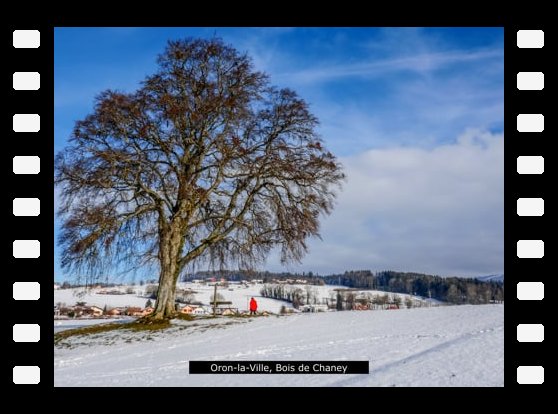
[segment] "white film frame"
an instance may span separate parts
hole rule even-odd
[[[40,73],[32,68],[28,71],[13,70],[12,85],[15,94],[25,94],[32,99],[40,88]],[[16,27],[13,31],[13,38],[12,47],[16,49],[23,49],[19,52],[28,56],[37,55],[37,51],[40,46],[41,34],[39,30],[33,29],[20,29]],[[16,223],[24,217],[37,217],[40,213],[40,199],[34,196],[31,189],[21,197],[13,198],[13,219]],[[32,347],[40,346],[41,329],[39,324],[32,320],[26,320],[13,325],[13,343],[27,342]],[[33,153],[32,146],[30,146],[30,153],[22,153],[14,154],[12,174],[40,174],[40,158]],[[36,260],[40,255],[40,240],[17,240],[13,241],[13,256],[16,261],[22,260]],[[40,114],[34,113],[13,113],[13,132],[36,133],[40,131]],[[40,285],[38,281],[14,282],[12,300],[17,301],[35,301],[40,299]],[[37,384],[41,382],[40,367],[35,365],[13,365],[13,384]]]
[[[517,72],[517,88],[521,94],[530,93],[538,94],[538,98],[544,88],[544,73],[541,71]],[[544,47],[544,31],[539,29],[527,30],[519,29],[517,33],[517,49],[534,49],[532,53],[543,53]],[[544,114],[521,113],[517,115],[517,131],[521,137],[525,132],[535,136],[544,131]],[[544,255],[544,240],[517,240],[517,257],[521,260],[540,260]],[[530,342],[542,342],[544,338],[544,325],[535,320],[528,323],[517,325],[517,341],[521,343]],[[530,300],[539,301],[544,299],[544,283],[537,281],[524,281],[517,283],[517,292],[515,300]],[[524,384],[539,385],[544,383],[544,366],[530,366],[522,365],[517,367],[516,382],[520,385]],[[544,213],[544,198],[518,198],[517,203],[517,216],[541,217]],[[517,174],[543,175],[544,169],[544,158],[540,156],[519,156],[517,160]],[[539,177],[530,177],[535,180]]]

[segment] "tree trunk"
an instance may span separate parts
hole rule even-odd
[[[179,228],[176,227],[170,231],[161,232],[160,237],[160,246],[159,251],[161,271],[159,279],[159,284],[155,306],[155,310],[151,315],[151,319],[167,319],[172,317],[175,313],[175,294],[177,281],[180,271],[179,262],[182,245]]]
[[[160,277],[156,303],[154,312],[151,314],[151,318],[156,319],[167,319],[173,316],[175,312],[175,295],[177,275],[167,269],[162,269]]]

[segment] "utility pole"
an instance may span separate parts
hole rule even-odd
[[[217,298],[217,282],[215,282],[214,288],[214,292],[213,309],[213,316],[217,315],[216,314]]]

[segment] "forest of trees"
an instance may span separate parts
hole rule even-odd
[[[318,285],[325,285],[325,281],[321,276],[315,275],[311,272],[296,273],[284,272],[275,273],[268,271],[244,270],[221,270],[219,271],[201,271],[194,273],[184,275],[181,279],[182,282],[188,282],[197,279],[201,279],[203,280],[212,278],[219,279],[223,278],[228,281],[257,280],[261,280],[265,283],[272,283],[274,279],[288,279],[305,280],[307,284]]]
[[[311,289],[302,288],[298,285],[293,286],[273,284],[275,281],[289,279],[306,281],[307,285],[322,285],[327,284],[344,286],[349,288],[378,290],[395,293],[403,293],[435,299],[453,304],[480,304],[504,301],[504,283],[495,281],[484,281],[472,278],[445,277],[416,273],[407,273],[391,271],[381,271],[375,273],[369,270],[347,271],[341,274],[335,274],[324,276],[316,275],[311,272],[300,273],[234,270],[224,270],[220,271],[203,271],[183,276],[182,281],[186,282],[196,279],[222,278],[228,281],[234,281],[258,279],[263,281],[267,286],[262,290],[262,295],[288,301],[297,304],[309,304],[316,303],[315,292]],[[139,284],[147,283],[146,296],[156,300],[157,287],[156,280],[152,280],[151,284],[142,280]],[[188,297],[189,292],[178,290],[177,295],[178,300],[188,304],[193,299]],[[88,286],[64,282],[60,288],[66,288]],[[98,283],[103,287],[113,287],[119,284]]]
[[[404,293],[431,298],[454,304],[481,304],[493,301],[504,302],[504,284],[500,282],[487,282],[471,278],[444,277],[415,273],[406,273],[391,271],[383,271],[375,273],[369,270],[349,271],[342,274],[324,276],[325,283],[363,289],[372,289],[398,293]]]
[[[279,279],[288,279],[305,280],[308,284],[315,285],[329,284],[361,289],[370,289],[396,293],[402,293],[431,298],[454,304],[479,304],[504,301],[504,286],[503,282],[483,281],[473,278],[445,277],[416,273],[408,273],[388,271],[373,272],[369,270],[347,271],[341,274],[335,274],[324,276],[316,275],[311,272],[303,273],[290,273],[286,272],[276,273],[265,271],[227,271],[218,271],[201,272],[184,277],[183,281],[215,277],[233,281],[259,279],[267,284]],[[267,292],[265,296],[274,297],[292,302],[294,297],[303,296],[302,292],[295,292],[296,289],[291,289],[276,287],[281,292]]]
[[[307,304],[317,304],[321,302],[316,289],[309,285],[305,286],[304,289],[298,286],[292,286],[281,284],[265,284],[259,292],[262,296],[286,301],[292,303],[294,308],[298,308],[300,305]]]

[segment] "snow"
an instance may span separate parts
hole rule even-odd
[[[76,319],[54,320],[54,333],[60,332],[66,330],[80,328],[93,325],[108,323],[122,323],[131,322],[137,318],[133,318],[126,317],[122,318],[98,319]]]
[[[480,276],[475,279],[477,279],[484,282],[504,282],[504,275],[502,274],[493,274],[495,275]]]
[[[251,319],[225,318],[198,320],[189,322],[179,321],[172,328],[132,340],[115,337],[125,331],[120,330],[89,337],[76,338],[73,344],[55,348],[54,371],[54,386],[504,386],[504,305],[464,305],[382,311],[353,311],[261,317]],[[370,364],[370,375],[345,375],[339,374],[317,375],[266,375],[262,374],[242,375],[188,375],[188,360],[368,360]]]
[[[60,289],[54,291],[54,304],[60,302],[70,306],[79,301],[83,301],[90,306],[94,305],[103,308],[107,306],[108,308],[134,306],[143,308],[148,300],[144,295],[144,287],[138,286],[132,286],[136,294],[113,295],[99,294],[99,289],[91,289],[87,291],[78,288],[70,289]],[[232,301],[231,307],[236,308],[240,311],[249,310],[249,301],[251,297],[257,298],[258,310],[274,313],[279,313],[282,306],[289,308],[293,305],[284,301],[261,297],[260,292],[263,284],[251,284],[246,287],[238,284],[230,284],[228,288],[219,286],[217,292],[223,296],[225,301]],[[210,299],[214,291],[214,286],[193,283],[178,283],[178,289],[190,289],[196,292],[194,296],[195,300],[210,306]],[[348,289],[344,286],[325,285],[323,286],[309,286],[319,299],[335,297],[335,289]],[[417,301],[436,305],[441,303],[433,299],[425,299],[405,294],[387,293],[391,296],[398,296],[404,301],[408,296]],[[382,295],[387,292],[371,290],[358,291],[374,295]],[[307,285],[289,285],[294,288],[300,288],[305,292]],[[129,286],[123,286],[118,289],[125,292]]]
[[[100,289],[90,289],[88,292],[78,288],[57,290],[54,291],[54,304],[60,302],[70,306],[81,300],[90,306],[94,305],[104,309],[105,304],[108,308],[133,306],[136,307],[144,307],[148,299],[144,294],[143,287],[135,286],[136,294],[112,295],[101,294],[97,293]],[[260,292],[262,285],[251,285],[245,288],[239,285],[230,285],[230,288],[219,287],[217,292],[223,295],[225,301],[232,301],[231,307],[241,310],[248,310],[248,303],[251,297],[256,297],[258,304],[258,310],[279,313],[281,306],[292,307],[290,303],[273,299],[261,297]],[[210,299],[213,294],[214,286],[189,283],[179,283],[178,288],[185,289],[183,288],[195,290],[195,300],[201,302],[206,305],[210,305]],[[119,290],[126,291],[127,286],[123,286]]]
[[[54,304],[60,302],[70,306],[75,305],[76,302],[82,301],[91,306],[97,306],[103,309],[105,305],[109,308],[118,307],[125,307],[129,306],[138,307],[144,307],[148,299],[134,294],[114,295],[98,294],[96,289],[94,289],[87,291],[77,288],[72,289],[64,289],[54,290]]]
[[[236,308],[240,311],[249,310],[249,303],[251,296],[257,300],[259,311],[266,311],[274,313],[280,313],[281,306],[292,307],[290,303],[269,298],[260,297],[260,291],[263,285],[259,284],[250,285],[247,287],[235,284],[230,284],[228,288],[218,287],[218,293],[224,297],[223,301],[232,301],[231,307]],[[185,289],[191,289],[198,293],[194,294],[196,300],[208,305],[210,304],[210,300],[214,292],[214,286],[188,283],[182,283],[177,287]]]

